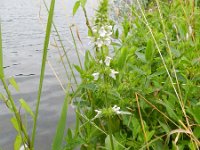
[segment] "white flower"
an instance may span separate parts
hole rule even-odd
[[[95,81],[98,80],[99,76],[100,73],[96,72],[98,73],[93,73],[92,76],[93,76]]]
[[[102,37],[105,37],[106,33],[107,33],[105,29],[103,28],[105,27],[101,27],[99,31],[99,35]]]
[[[110,66],[110,61],[113,59],[111,57],[107,56],[106,55],[105,61],[104,61],[106,65],[106,66]]]
[[[120,107],[119,107],[116,105],[115,104],[113,108],[112,106],[112,110],[117,114],[121,113],[120,112],[119,109],[120,111]]]
[[[29,147],[25,144],[26,145],[22,145],[19,150],[24,150],[28,148]]]
[[[104,43],[103,42],[99,37],[96,42],[96,44],[99,48],[103,46]]]
[[[131,113],[123,111],[120,111],[120,107],[119,107],[116,105],[113,106],[115,107],[112,107],[113,112],[117,114],[121,114],[124,115],[122,114],[128,115],[132,114]]]
[[[104,42],[105,45],[109,46],[111,43],[111,39],[110,38],[106,38]]]
[[[101,117],[102,113],[102,111],[100,110],[95,110],[95,112],[97,112],[96,116],[93,118],[97,118]]]
[[[116,78],[116,74],[120,73],[112,69],[110,69],[111,71],[112,72],[108,75],[115,80]]]

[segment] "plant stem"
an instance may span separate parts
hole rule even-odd
[[[72,27],[70,27],[70,30],[72,37],[75,48],[78,59],[80,67],[82,68],[80,69],[83,69],[82,64],[80,58],[80,57],[77,46],[74,36],[73,32],[72,31]]]
[[[4,78],[1,78],[2,83],[6,92],[8,96],[8,98],[11,104],[12,109],[14,113],[14,115],[17,121],[18,126],[20,131],[19,132],[22,139],[22,140],[24,144],[26,140],[30,145],[31,145],[29,137],[22,123],[20,115],[17,109],[11,94],[6,83]],[[23,136],[24,135],[25,136],[25,140]],[[23,133],[23,135],[22,134]]]

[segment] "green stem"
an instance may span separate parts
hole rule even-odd
[[[70,30],[72,37],[75,48],[78,59],[80,67],[82,68],[80,69],[83,69],[82,64],[80,58],[80,57],[77,46],[74,36],[73,31],[72,33],[72,28],[70,26]]]

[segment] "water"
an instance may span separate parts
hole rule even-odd
[[[21,98],[25,99],[30,106],[34,109],[36,100],[39,81],[39,76],[41,64],[43,43],[45,34],[44,29],[47,18],[47,14],[43,4],[38,0],[0,0],[0,14],[2,26],[4,61],[5,73],[7,77],[14,76],[20,87],[20,91],[18,93],[9,85],[16,103],[18,104],[18,100]],[[44,86],[42,95],[38,121],[38,128],[36,138],[36,150],[46,150],[50,149],[52,140],[55,130],[56,125],[62,105],[64,97],[64,93],[51,69],[49,65],[47,65],[45,76]],[[73,6],[76,0],[60,0],[56,2],[55,15],[54,20],[61,35],[63,42],[66,47],[72,63],[78,63],[72,42],[69,27],[72,23],[77,25],[81,39],[84,44],[84,46],[79,45],[80,52],[84,53],[85,48],[88,42],[85,22],[82,11],[78,11],[77,16],[71,17]],[[5,150],[9,150],[13,149],[13,143],[15,138],[16,132],[13,128],[10,122],[11,114],[2,102],[0,102],[0,149]],[[64,72],[64,69],[60,62],[58,51],[54,46],[50,46],[48,59],[58,75],[62,83],[66,86],[67,78]],[[93,0],[88,0],[87,9],[89,16],[93,15],[96,2]],[[71,107],[68,115],[68,127],[73,127],[74,123],[74,117],[73,110]],[[31,129],[31,120],[29,116],[27,119],[28,123],[28,128]],[[5,92],[0,84],[0,93]],[[50,39],[53,43],[53,38]],[[56,35],[54,39],[57,39]]]

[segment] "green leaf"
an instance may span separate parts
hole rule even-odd
[[[80,66],[76,65],[74,65],[75,69],[79,72],[80,75],[83,75],[84,71],[82,70]]]
[[[118,39],[119,37],[119,32],[118,28],[115,32],[115,38]]]
[[[170,132],[170,128],[166,125],[168,124],[162,123],[161,121],[157,121],[159,122],[161,126],[164,130],[165,133],[169,133]]]
[[[86,51],[85,55],[85,59],[84,64],[85,70],[89,70],[90,68],[90,60],[91,56],[90,51]]]
[[[196,126],[193,131],[194,134],[197,138],[198,140],[200,137],[200,127],[198,126]]]
[[[14,78],[15,77],[11,77],[9,80],[9,83],[14,87],[16,91],[19,91],[19,87],[17,83]]]
[[[179,120],[179,118],[173,109],[173,106],[166,100],[164,101],[166,102],[164,102],[160,100],[161,101],[157,101],[157,103],[159,103],[163,105],[164,107],[165,105],[165,107],[167,111],[167,112],[171,118],[175,120]]]
[[[108,135],[105,140],[105,146],[107,150],[112,150],[110,138],[110,136]],[[114,150],[120,150],[121,147],[120,146],[117,142],[114,136],[112,136],[113,140]]]
[[[2,43],[2,39],[1,26],[1,19],[0,21],[0,79],[4,78],[4,73],[3,69],[4,71],[3,64],[3,56]]]
[[[16,131],[20,132],[20,130],[18,124],[18,123],[15,117],[12,117],[11,120],[11,122]]]
[[[194,121],[195,120],[197,124],[200,124],[200,107],[199,106],[195,106],[197,107],[189,108],[186,110],[194,117]]]
[[[128,53],[128,48],[127,47],[123,47],[121,50],[120,57],[118,59],[118,65],[119,69],[121,69],[125,66],[126,60]]]
[[[77,11],[80,6],[81,2],[79,1],[77,1],[74,6],[73,9],[73,17],[75,15]]]
[[[21,99],[19,100],[22,108],[24,108],[24,110],[32,116],[33,119],[35,116],[29,105],[28,105],[24,99]]]
[[[151,40],[149,40],[147,44],[147,45],[145,53],[145,58],[148,63],[150,63],[153,59],[153,55],[154,51],[153,50],[153,44]]]
[[[19,150],[21,146],[22,140],[20,135],[17,135],[15,139],[14,146],[14,150]]]
[[[67,92],[65,96],[64,102],[61,113],[58,123],[55,136],[54,137],[53,143],[52,146],[52,150],[60,150],[62,148],[62,144],[64,136],[65,129],[66,125],[67,118],[68,104],[69,95]]]

